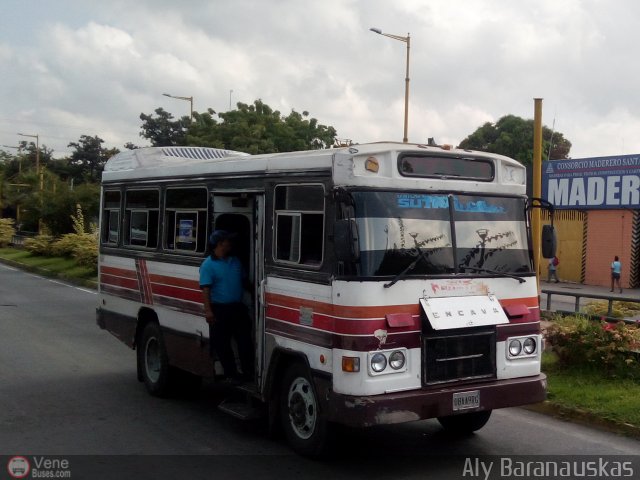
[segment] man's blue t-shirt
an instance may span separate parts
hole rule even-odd
[[[241,302],[243,295],[243,271],[241,263],[238,258],[229,256],[225,259],[219,259],[209,256],[203,262],[200,267],[200,287],[211,287],[211,299],[212,303],[228,303]]]
[[[621,272],[621,262],[619,261],[614,261],[613,263],[612,261],[611,267],[614,273],[620,274]]]

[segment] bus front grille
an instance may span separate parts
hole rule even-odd
[[[423,336],[423,367],[422,376],[424,385],[431,385],[440,383],[487,378],[495,378],[496,372],[496,334],[494,328],[488,329],[484,328],[469,330],[431,331]]]

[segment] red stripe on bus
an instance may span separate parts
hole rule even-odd
[[[151,304],[153,304],[153,294],[150,280],[146,259],[143,264],[143,268],[144,276],[143,276],[145,283],[145,289],[146,289],[150,305]]]
[[[266,299],[267,303],[280,305],[292,308],[308,307],[313,309],[313,311],[322,314],[340,317],[353,318],[377,319],[385,318],[386,313],[407,313],[413,315],[419,315],[419,305],[417,299],[415,304],[375,306],[352,306],[336,305],[328,303],[270,293],[266,293]]]
[[[138,290],[132,290],[105,284],[101,284],[100,288],[102,292],[105,292],[118,297],[123,298],[137,302],[141,302],[140,294]]]
[[[267,305],[266,316],[293,324],[298,324],[310,326],[333,333],[353,335],[366,334],[372,335],[375,330],[381,329],[390,330],[394,332],[406,332],[420,330],[420,321],[419,317],[413,319],[414,323],[412,325],[398,328],[391,328],[387,323],[386,319],[363,319],[333,318],[325,315],[313,313],[310,324],[304,323],[304,314],[297,310],[269,304]]]
[[[152,289],[154,295],[161,295],[167,297],[194,302],[202,303],[202,294],[200,291],[196,291],[175,287],[165,285],[153,284]]]
[[[104,284],[123,287],[135,290],[139,289],[137,280],[135,279],[126,278],[113,276],[112,275],[102,274],[100,278],[101,282]]]
[[[350,319],[365,319],[376,320],[385,319],[387,314],[406,313],[411,314],[414,319],[414,324],[411,329],[418,328],[420,324],[419,320],[420,312],[420,308],[419,303],[402,305],[374,306],[351,306],[335,305],[328,303],[281,295],[277,294],[267,293],[265,297],[268,304],[274,304],[293,309],[298,310],[302,307],[313,309],[314,319],[316,314],[338,317],[344,317]],[[499,300],[502,306],[515,305],[524,305],[533,309],[531,313],[534,314],[533,310],[539,307],[537,297],[523,297],[525,298],[507,299]]]
[[[326,348],[338,348],[346,350],[359,351],[369,351],[376,350],[380,348],[420,348],[420,332],[414,332],[401,333],[387,336],[386,343],[382,344],[374,335],[347,336],[320,330],[316,330],[299,325],[279,321],[269,318],[265,318],[265,329],[267,333],[305,342],[314,345]]]
[[[107,266],[102,265],[100,268],[100,272],[105,274],[136,279],[137,277],[136,271],[128,269],[125,269]]]
[[[155,274],[150,274],[149,277],[152,285],[160,284],[189,289],[200,291],[199,281],[186,279],[181,278]]]

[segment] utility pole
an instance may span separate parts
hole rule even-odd
[[[542,98],[534,98],[534,127],[533,150],[533,198],[541,198],[542,168]],[[534,208],[531,213],[532,217],[532,235],[534,259],[534,266],[537,280],[539,286],[541,247],[541,219],[540,210]]]

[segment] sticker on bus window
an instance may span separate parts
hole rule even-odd
[[[187,219],[182,219],[179,221],[178,236],[177,241],[181,243],[187,243],[192,242],[194,237],[193,234],[193,220]]]

